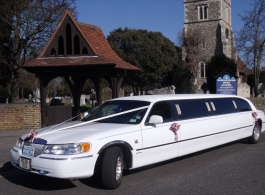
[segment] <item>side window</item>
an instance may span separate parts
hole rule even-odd
[[[214,105],[213,114],[215,115],[228,114],[237,112],[237,107],[234,103],[233,99],[231,98],[217,98],[215,99],[210,99],[209,101],[211,105]]]
[[[251,111],[252,110],[248,102],[244,100],[239,98],[235,98],[234,100],[235,100],[237,107],[238,111],[242,112],[247,111]]]
[[[165,101],[161,102],[155,103],[150,112],[149,115],[148,119],[153,115],[157,115],[162,116],[163,120],[163,123],[173,121],[173,117],[171,112],[169,103],[168,101]]]
[[[178,119],[181,120],[192,119],[197,118],[206,117],[211,115],[211,110],[209,105],[205,99],[195,99],[193,100],[177,100],[173,101],[178,115]]]

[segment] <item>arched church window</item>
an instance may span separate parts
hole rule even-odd
[[[82,54],[88,54],[88,51],[86,47],[85,46],[82,50]]]
[[[54,48],[52,48],[50,52],[50,55],[55,56],[56,54],[56,52]]]
[[[72,53],[72,46],[71,31],[71,27],[69,23],[66,25],[66,53],[69,55],[73,54]]]
[[[62,36],[59,36],[58,41],[58,55],[64,55],[64,41]]]
[[[226,27],[225,34],[227,40],[229,37],[229,31]]]
[[[74,54],[80,54],[80,45],[79,36],[77,35],[75,35],[74,40]]]
[[[206,76],[205,68],[205,64],[202,62],[199,64],[200,68],[200,74],[201,78],[205,78]]]

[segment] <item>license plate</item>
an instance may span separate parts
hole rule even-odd
[[[31,160],[26,158],[20,157],[19,160],[19,166],[24,169],[29,170],[31,170]]]
[[[22,152],[22,155],[26,157],[30,157],[30,158],[34,156],[34,152],[35,148],[31,146],[24,145]]]

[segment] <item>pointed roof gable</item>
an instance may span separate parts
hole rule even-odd
[[[135,70],[139,70],[139,68],[130,64],[119,57],[113,50],[104,35],[100,27],[84,23],[76,22],[72,15],[70,11],[66,11],[60,22],[58,26],[52,35],[50,39],[38,57],[28,62],[23,66],[26,68],[48,67],[71,66],[85,66],[106,65],[110,65],[117,69]],[[58,38],[59,39],[61,36],[63,41],[61,47],[64,50],[67,46],[67,32],[65,30],[64,26],[70,23],[71,27],[69,31],[71,36],[70,45],[71,43],[71,49],[76,47],[75,44],[72,48],[72,43],[74,39],[74,33],[78,36],[78,40],[80,40],[79,46],[80,52],[83,48],[87,48],[87,53],[83,53],[79,55],[74,54],[74,55],[65,54],[63,55],[58,55],[58,48],[60,47]],[[52,54],[52,48],[56,54]]]

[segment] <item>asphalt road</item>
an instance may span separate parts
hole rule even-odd
[[[55,195],[60,194],[88,194],[92,195],[95,194],[99,195],[104,194],[124,194],[128,195],[147,194],[161,194],[165,195],[174,194],[210,194],[208,195],[218,194],[233,195],[238,194],[242,195],[247,194],[265,194],[265,133],[262,133],[262,139],[257,145],[251,145],[244,141],[238,141],[208,150],[183,157],[178,158],[165,162],[130,171],[125,171],[122,184],[117,190],[107,190],[102,187],[100,183],[92,179],[72,180],[74,181],[57,179],[41,176],[24,172],[12,167],[9,161],[9,150],[15,143],[18,137],[16,133],[2,133],[0,130],[0,194],[51,194]]]

